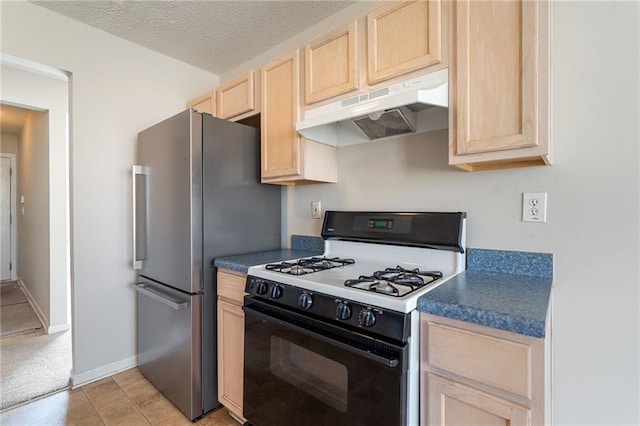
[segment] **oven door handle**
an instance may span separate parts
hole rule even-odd
[[[323,335],[312,331],[300,326],[294,325],[282,320],[260,312],[245,305],[243,308],[245,312],[265,320],[276,323],[286,328],[293,329],[301,333],[314,338],[341,348],[355,354],[390,368],[396,368],[399,364],[399,360],[396,358],[387,358],[352,346]]]

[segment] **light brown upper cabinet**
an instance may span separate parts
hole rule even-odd
[[[295,124],[298,120],[300,110],[299,49],[294,52],[263,66],[261,80],[262,91],[261,130],[261,175],[263,183],[270,183],[292,185],[301,183],[336,182],[336,153],[334,147],[304,139],[295,131]]]
[[[548,125],[548,1],[519,0],[515,1],[455,1],[455,64],[450,73],[450,163],[468,171],[488,169],[550,164],[550,152]]]
[[[405,2],[391,2],[370,12],[367,16],[367,45],[368,67],[368,84],[371,85],[401,75],[437,64],[442,60],[442,23],[441,0],[416,0]]]
[[[198,97],[193,99],[187,103],[187,108],[192,108],[197,111],[203,113],[207,113],[211,115],[215,116],[215,90],[211,90],[202,95]]]
[[[357,20],[354,21],[308,43],[304,47],[304,100],[307,105],[358,89],[358,39]]]
[[[251,70],[217,87],[216,110],[219,118],[235,121],[254,115],[260,112],[260,74],[259,70]]]

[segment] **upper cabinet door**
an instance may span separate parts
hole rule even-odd
[[[222,85],[217,88],[217,117],[224,119],[230,119],[241,115],[245,116],[249,113],[258,113],[255,106],[259,105],[259,99],[255,100],[259,91],[259,72],[251,70]]]
[[[461,155],[536,146],[538,142],[538,73],[538,2],[526,0],[516,1],[456,1],[456,67],[454,81],[456,93],[456,154]]]
[[[323,100],[354,90],[358,88],[358,60],[357,21],[355,20],[348,25],[338,28],[330,33],[311,41],[304,46],[304,97],[306,105]]]
[[[286,176],[299,176],[301,171],[300,144],[300,138],[295,129],[299,114],[299,50],[262,67],[262,98],[261,133],[262,179]]]
[[[369,85],[439,63],[442,59],[441,34],[441,0],[416,0],[405,2],[392,2],[367,14],[367,25],[368,81]]]
[[[188,102],[187,105],[188,108],[192,108],[197,111],[201,113],[207,113],[215,117],[215,90],[211,90],[200,96]]]

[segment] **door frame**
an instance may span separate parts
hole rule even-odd
[[[10,252],[11,265],[10,280],[15,281],[17,277],[17,222],[18,218],[17,213],[17,183],[16,185],[17,178],[16,155],[11,153],[1,153],[0,157],[10,159],[11,175],[10,183],[11,189],[11,195],[10,199],[11,205],[11,218],[12,218],[10,227],[11,247]]]

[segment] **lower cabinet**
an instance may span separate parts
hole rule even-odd
[[[531,425],[531,409],[519,406],[509,401],[464,385],[458,382],[435,375],[427,374],[428,392],[428,420],[425,424],[434,425],[505,425]]]
[[[519,334],[421,313],[421,414],[422,424],[445,425],[541,425],[545,424],[545,340]]]
[[[244,313],[242,309],[246,276],[220,270],[217,275],[218,291],[217,309],[218,351],[218,399],[230,412],[243,422],[243,375],[244,353]]]

